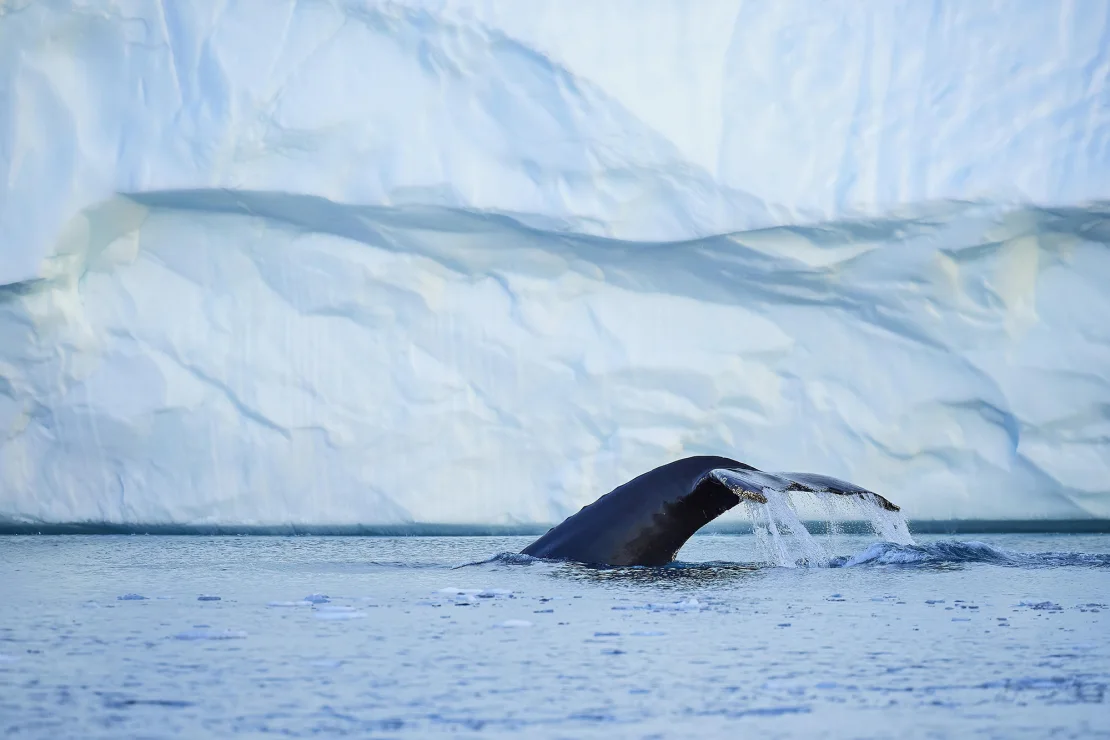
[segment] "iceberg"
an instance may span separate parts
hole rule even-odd
[[[554,523],[631,476],[687,454],[724,454],[769,469],[807,469],[854,481],[897,501],[910,519],[1110,517],[1110,146],[1108,4],[1007,2],[1008,13],[963,3],[866,2],[848,9],[797,2],[605,3],[333,2],[329,4],[6,3],[0,12],[0,267],[0,522],[273,525]]]

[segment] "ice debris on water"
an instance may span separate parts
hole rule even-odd
[[[326,603],[330,601],[329,597],[326,595],[315,593],[304,597],[304,601],[315,604]]]
[[[188,641],[246,639],[247,635],[246,631],[232,630],[216,630],[194,629],[176,634],[174,638],[178,640]]]
[[[490,598],[507,597],[511,598],[513,594],[512,590],[502,589],[484,589],[477,594],[479,598]]]
[[[614,611],[625,611],[638,610],[676,612],[693,612],[708,608],[708,604],[700,601],[696,597],[691,597],[685,600],[669,603],[648,603],[642,606],[630,606],[620,605],[610,607]]]
[[[318,610],[314,610],[314,618],[327,621],[336,621],[351,620],[365,618],[367,615],[363,612],[353,610],[349,611],[338,611],[328,610],[324,611]]]
[[[685,600],[672,603],[662,604],[648,604],[647,608],[652,610],[661,611],[699,611],[707,606],[692,596],[691,598]]]
[[[437,593],[442,595],[457,596],[473,596],[484,599],[504,597],[513,598],[513,591],[506,589],[492,588],[494,589],[465,589],[452,587],[438,589]]]
[[[517,619],[511,619],[499,623],[494,626],[504,628],[524,628],[531,627],[532,623],[529,621]]]
[[[129,593],[123,595],[117,596],[117,601],[130,601],[147,600],[147,597],[136,593]]]
[[[213,595],[202,595],[197,597],[197,601],[221,601],[221,597]]]

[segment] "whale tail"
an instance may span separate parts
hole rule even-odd
[[[672,561],[683,544],[700,528],[744,500],[767,504],[765,490],[796,491],[852,496],[871,501],[888,511],[899,511],[898,507],[880,495],[851,483],[826,476],[806,473],[766,473],[740,462],[722,457],[698,456],[675,461],[643,474],[587,505],[521,551],[535,557],[570,560],[599,565],[663,565]]]

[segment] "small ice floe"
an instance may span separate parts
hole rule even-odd
[[[692,596],[691,598],[685,600],[672,603],[662,604],[648,604],[647,609],[655,611],[677,611],[681,612],[700,611],[704,605]]]
[[[246,631],[232,630],[194,629],[179,633],[174,636],[175,639],[187,641],[244,639],[248,636]]]
[[[477,595],[480,598],[490,599],[491,598],[500,598],[505,597],[512,598],[513,592],[507,589],[498,589],[485,589],[480,591]]]
[[[640,606],[627,606],[621,605],[610,607],[614,611],[622,611],[641,610],[661,612],[693,612],[708,608],[708,604],[704,603],[693,597],[682,601],[660,604],[654,603],[650,603]]]
[[[325,610],[327,611],[314,610],[314,618],[326,621],[341,621],[365,618],[367,616],[364,612],[360,612],[355,610],[345,611],[341,611]]]
[[[315,593],[304,597],[304,601],[314,604],[328,603],[330,600],[328,596],[321,594]]]
[[[118,601],[134,601],[145,600],[148,598],[140,594],[132,593],[121,595],[116,597]]]
[[[511,619],[496,624],[495,627],[502,628],[524,628],[531,627],[533,624],[529,621],[517,619]]]
[[[554,609],[549,608],[547,609],[533,610],[533,613],[540,614],[554,613]]]
[[[201,595],[197,597],[197,601],[206,601],[204,602],[213,601],[221,601],[221,597],[214,595]]]
[[[315,618],[327,621],[340,621],[365,618],[366,614],[350,606],[329,604],[318,604],[314,606],[313,613]]]
[[[1036,602],[1027,602],[1023,601],[1018,604],[1019,607],[1025,607],[1037,611],[1063,611],[1061,606],[1050,601]]]
[[[620,632],[613,631],[611,632],[600,631],[594,633],[594,637],[613,637],[620,636]]]
[[[307,600],[303,600],[299,601],[271,601],[267,603],[267,607],[289,607],[312,606],[314,603]]]

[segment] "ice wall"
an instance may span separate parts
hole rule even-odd
[[[620,242],[528,228],[507,218],[425,207],[355,207],[297,194],[181,190],[116,199],[75,218],[44,280],[6,288],[0,314],[6,384],[0,408],[4,513],[53,521],[286,523],[537,522],[557,520],[619,482],[680,454],[723,452],[771,469],[824,471],[884,492],[917,517],[1107,516],[1110,313],[1110,209],[1000,211],[983,206],[947,205],[906,219],[772,229],[679,243]]]
[[[1110,516],[1110,316],[1107,206],[1110,195],[1110,3],[837,3],[726,3],[8,2],[0,7],[0,379],[0,519],[166,523],[548,522],[630,476],[685,453],[725,453],[762,467],[826,472],[882,491],[916,517]]]

